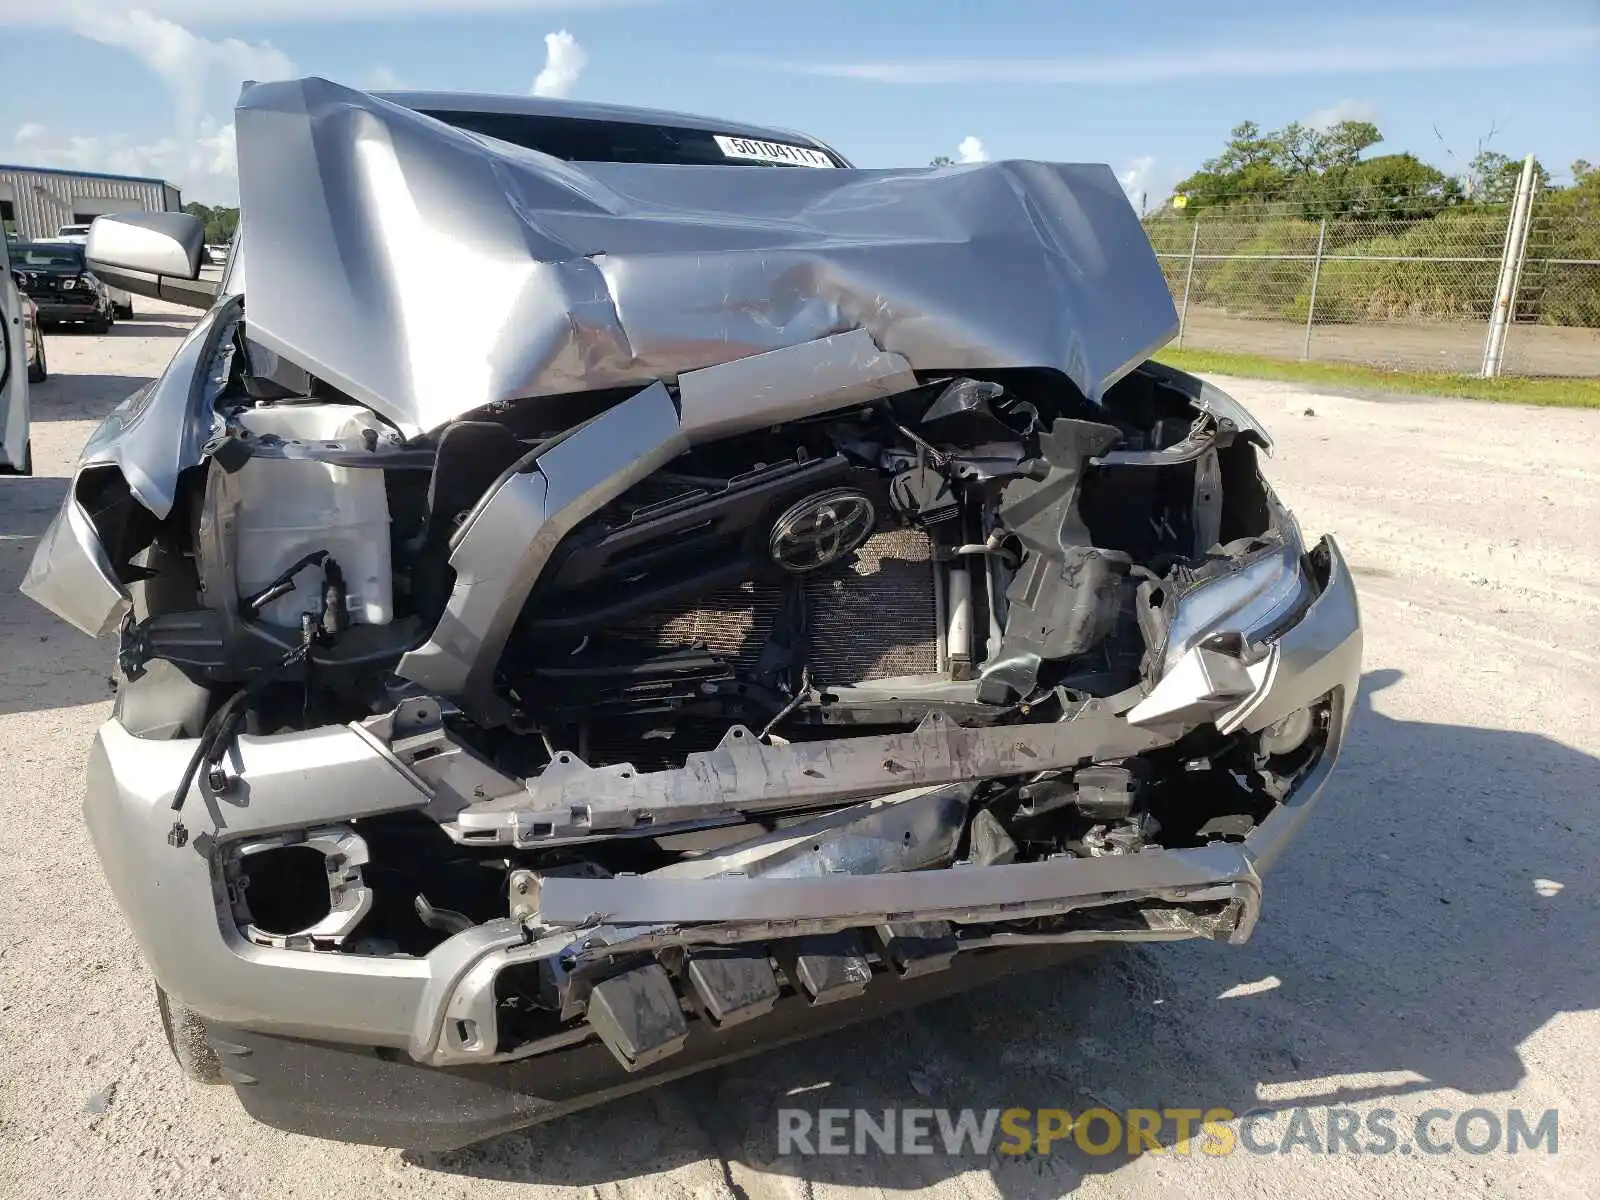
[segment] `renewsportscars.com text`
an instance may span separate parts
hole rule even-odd
[[[1302,1107],[1252,1110],[1239,1114],[1224,1108],[1110,1109],[1099,1107],[1075,1112],[1064,1109],[778,1109],[778,1154],[820,1155],[935,1154],[980,1156],[1046,1154],[1071,1147],[1088,1155],[1130,1154],[1338,1154],[1405,1155],[1558,1153],[1558,1110],[1428,1109],[1411,1118],[1385,1108]]]

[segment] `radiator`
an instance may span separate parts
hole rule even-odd
[[[852,561],[805,577],[808,618],[807,657],[814,685],[841,685],[885,677],[933,673],[937,668],[937,631],[931,551],[927,536],[918,530],[892,529],[878,531],[859,548]],[[732,661],[745,672],[755,668],[782,602],[782,590],[774,585],[748,582],[680,609],[657,614],[630,627],[627,634],[661,648],[699,645]]]

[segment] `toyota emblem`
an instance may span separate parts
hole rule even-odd
[[[861,546],[874,532],[877,515],[871,499],[861,492],[848,489],[835,489],[806,498],[785,511],[774,524],[769,541],[769,551],[772,561],[785,572],[802,573],[816,570],[841,560]]]

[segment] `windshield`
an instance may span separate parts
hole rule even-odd
[[[61,269],[84,270],[83,249],[73,245],[19,244],[11,247],[12,267],[31,270],[50,269]]]
[[[716,134],[710,131],[653,124],[543,115],[448,111],[424,111],[426,115],[450,125],[538,151],[568,161],[684,165],[839,167],[845,164],[815,147],[791,141],[782,142]]]

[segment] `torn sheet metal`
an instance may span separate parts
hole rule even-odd
[[[236,112],[241,195],[250,250],[250,336],[416,434],[494,401],[642,384],[852,330],[865,330],[877,346],[926,371],[1028,366],[1059,368],[1092,400],[1176,333],[1176,316],[1158,262],[1110,167],[1013,161],[946,170],[796,170],[571,163],[459,130],[367,94],[314,78],[246,86]]]
[[[235,299],[202,315],[181,342],[160,378],[126,397],[90,435],[80,458],[80,469],[112,465],[121,472],[133,496],[157,518],[166,519],[176,500],[178,476],[204,459],[208,443],[223,431],[223,423],[213,407],[228,381],[231,355],[230,341],[242,313],[241,303]]]
[[[1173,736],[1131,726],[1099,700],[1088,700],[1061,722],[978,728],[961,728],[939,713],[930,713],[912,732],[767,746],[741,725],[732,728],[715,751],[688,754],[683,768],[641,773],[628,762],[593,768],[563,752],[523,792],[483,801],[462,810],[447,833],[475,845],[531,845],[604,831],[667,825],[767,810],[797,809],[884,794],[886,784],[896,790],[1066,768],[1119,759],[1171,744]]]
[[[1260,884],[1247,851],[1220,843],[1203,847],[1091,859],[1062,856],[1038,862],[992,867],[881,874],[754,878],[727,875],[703,879],[662,879],[653,874],[606,879],[552,878],[541,893],[541,921],[548,926],[580,926],[596,924],[794,922],[835,919],[867,924],[898,920],[949,920],[964,924],[1019,919],[1145,898],[1194,903],[1217,899],[1248,898],[1252,911],[1258,903]]]
[[[1167,723],[1200,722],[1252,693],[1256,686],[1246,665],[1233,655],[1197,645],[1185,652],[1159,680],[1150,693],[1125,715],[1132,725],[1153,726]]]
[[[854,405],[864,404],[916,388],[917,380],[903,355],[881,351],[864,330],[856,330],[681,374],[678,380],[683,429],[692,444],[700,444]]]
[[[967,812],[976,784],[962,783],[904,791],[832,812],[727,847],[714,854],[685,859],[650,872],[654,878],[706,878],[734,873],[748,877],[809,877],[917,870],[948,865],[955,855],[966,824]]]
[[[39,539],[33,559],[20,586],[21,592],[91,637],[101,637],[115,630],[131,608],[130,596],[118,580],[91,520],[74,494],[69,494]]]
[[[457,535],[449,563],[457,575],[447,606],[427,641],[401,658],[397,673],[425,687],[462,698],[463,707],[482,724],[498,724],[504,716],[492,699],[492,674],[519,611],[553,550],[574,526],[688,448],[675,407],[665,388],[658,383],[623,401],[513,470],[481,501]]]

